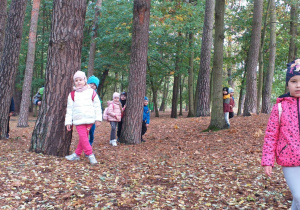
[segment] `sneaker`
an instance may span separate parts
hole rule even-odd
[[[72,161],[76,160],[80,160],[80,157],[76,155],[78,154],[74,153],[72,154],[64,157],[67,158],[65,159]]]
[[[110,144],[113,146],[117,146],[117,140],[115,138],[114,140],[110,140]]]
[[[92,165],[97,163],[97,159],[96,161],[94,154],[92,154],[88,156],[88,158],[90,162]]]

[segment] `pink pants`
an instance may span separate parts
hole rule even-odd
[[[89,135],[89,131],[91,128],[93,124],[83,124],[81,125],[76,125],[76,127],[79,137],[79,141],[77,147],[75,151],[75,152],[79,157],[81,154],[83,150],[86,155],[91,155],[93,153],[92,148],[89,142],[88,135]]]

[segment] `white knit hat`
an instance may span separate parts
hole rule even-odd
[[[81,79],[85,80],[85,82],[87,82],[87,78],[86,77],[85,72],[81,71],[77,71],[74,75],[73,78],[74,82],[76,78],[83,78]]]
[[[120,95],[118,92],[114,92],[113,95],[113,99],[117,97],[118,97],[119,99]]]

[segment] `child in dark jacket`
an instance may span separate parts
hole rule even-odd
[[[229,91],[228,87],[224,87],[223,90],[223,108],[224,116],[227,128],[230,128],[229,116],[230,108],[230,94],[228,93]]]
[[[122,121],[118,122],[118,126],[117,135],[118,139],[117,139],[119,142],[119,138],[121,134],[122,127],[123,121],[123,117],[126,106],[127,94],[126,92],[122,92],[120,96],[120,101],[122,108],[123,112],[122,110],[121,120]]]
[[[283,95],[278,98],[276,103],[273,107],[269,120],[265,134],[261,164],[264,168],[265,174],[271,177],[272,171],[276,157],[277,164],[281,165],[284,176],[293,196],[292,206],[291,209],[294,210],[300,209],[300,147],[299,143],[300,141],[299,118],[300,84],[300,59],[296,59],[287,65],[286,83],[289,93]]]
[[[148,99],[145,95],[144,101],[144,105],[143,118],[142,127],[141,138],[141,142],[146,142],[143,138],[143,136],[146,132],[150,122],[150,111],[148,105]]]

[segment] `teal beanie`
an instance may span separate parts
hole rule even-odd
[[[96,86],[98,88],[100,81],[96,76],[93,75],[89,77],[87,81],[87,85],[88,84],[94,83]]]

